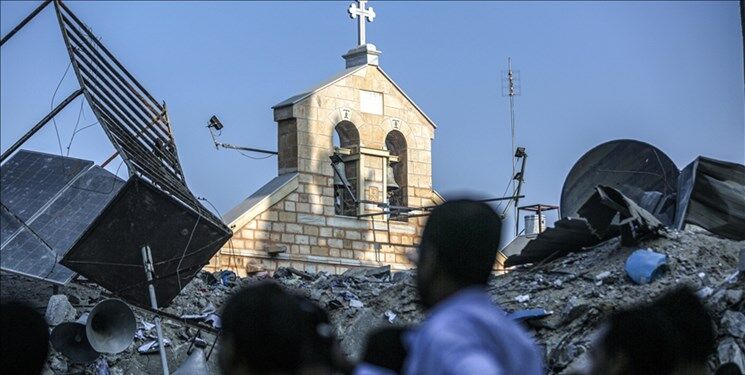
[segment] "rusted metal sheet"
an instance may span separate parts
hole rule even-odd
[[[718,235],[735,240],[745,240],[745,165],[699,156],[682,171],[679,181],[679,188],[675,226],[682,230],[686,223],[697,225]]]

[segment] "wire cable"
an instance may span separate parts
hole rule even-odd
[[[245,157],[256,160],[261,160],[269,158],[276,155],[271,154],[264,157],[254,157],[246,154],[239,150],[235,150],[239,153]]]
[[[69,156],[71,147],[75,136],[79,131],[78,129],[81,119],[81,115],[84,119],[84,112],[83,108],[84,100],[81,100],[80,110],[79,111],[75,126],[71,135],[70,140],[66,148],[67,151],[66,156]],[[80,131],[84,130],[98,123],[99,122],[94,122],[96,123],[83,127]]]
[[[231,236],[228,241],[228,245],[230,250],[230,255],[228,259],[228,269],[230,270],[232,266],[232,262],[234,261],[235,251]],[[217,214],[222,222],[224,223],[223,217],[219,211],[207,198],[203,197],[197,197],[197,200],[205,201],[210,205]],[[237,272],[237,263],[235,269]]]
[[[72,61],[69,62],[64,72],[53,93],[50,105],[50,110],[53,110],[54,106],[54,101],[57,93],[69,70],[72,64]],[[53,126],[54,126],[60,152],[60,156],[63,156],[63,152],[62,143],[58,127],[56,121],[54,117],[52,117]]]

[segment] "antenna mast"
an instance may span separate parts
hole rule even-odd
[[[519,197],[524,179],[525,163],[527,156],[524,147],[516,147],[516,139],[515,102],[515,96],[519,96],[521,93],[519,71],[513,71],[510,57],[508,57],[508,70],[502,74],[502,92],[503,96],[507,96],[509,101],[511,141],[511,148],[510,153],[512,161],[512,177],[510,182],[513,188],[512,195],[514,197],[514,204],[516,228],[516,236],[519,232],[517,227],[518,219],[518,207]],[[516,171],[518,160],[522,160],[520,171]],[[507,211],[512,201],[507,204],[503,212],[503,216]]]
[[[508,67],[507,76],[509,104],[510,114],[511,136],[511,146],[510,153],[513,157],[512,172],[513,177],[515,174],[515,163],[514,161],[515,141],[516,136],[515,129],[514,102],[514,98],[517,93],[515,82],[515,76],[512,69],[511,62],[511,57],[508,57]],[[514,188],[513,191],[514,194]]]

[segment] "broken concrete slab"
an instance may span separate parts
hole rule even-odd
[[[619,191],[613,188],[605,186],[597,186],[595,192],[581,207],[578,211],[581,218],[564,218],[555,222],[554,227],[550,227],[529,241],[519,254],[509,256],[505,262],[505,267],[556,259],[574,251],[579,251],[620,235],[624,245],[635,245],[643,238],[657,235],[663,227],[662,223],[653,215],[638,205]],[[619,221],[614,219],[620,217]]]
[[[391,274],[391,269],[389,264],[384,266],[374,268],[364,267],[350,268],[341,275],[347,277],[366,278],[374,278],[383,279],[388,278]]]
[[[553,227],[548,228],[533,239],[529,241],[519,254],[509,256],[505,262],[505,267],[510,267],[523,264],[539,262],[548,259],[553,259],[561,257],[573,251],[577,251],[583,248],[598,244],[600,241],[592,232],[586,220],[582,219],[565,218],[555,222]]]
[[[723,315],[720,324],[720,329],[723,333],[737,338],[741,338],[745,337],[745,315],[741,312],[737,311],[727,310]]]
[[[45,319],[50,326],[55,326],[65,322],[74,320],[77,314],[76,310],[69,301],[67,295],[53,295],[49,300],[45,314]]]
[[[717,350],[717,356],[719,360],[720,364],[729,363],[733,363],[737,365],[740,369],[740,371],[745,373],[745,356],[742,350],[734,338],[730,337],[727,337],[719,343]]]
[[[622,243],[627,246],[635,245],[644,236],[657,234],[662,229],[663,225],[656,217],[619,191],[611,187],[600,185],[596,187],[596,191],[582,206],[578,211],[579,215],[586,219],[594,234],[600,239],[607,239],[620,232]]]

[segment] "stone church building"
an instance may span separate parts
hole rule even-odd
[[[380,53],[375,46],[364,41],[364,23],[373,9],[364,9],[364,1],[361,12],[354,3],[350,9],[359,12],[360,31],[359,46],[345,54],[346,69],[312,89],[289,98],[272,107],[277,126],[278,146],[278,175],[223,216],[224,220],[234,233],[232,240],[215,256],[207,267],[212,270],[231,269],[242,275],[261,270],[272,270],[282,266],[291,266],[300,270],[340,273],[352,267],[389,265],[394,269],[407,269],[412,266],[407,257],[419,241],[426,218],[418,208],[439,204],[443,200],[432,188],[431,144],[435,135],[436,125],[379,65]]]

